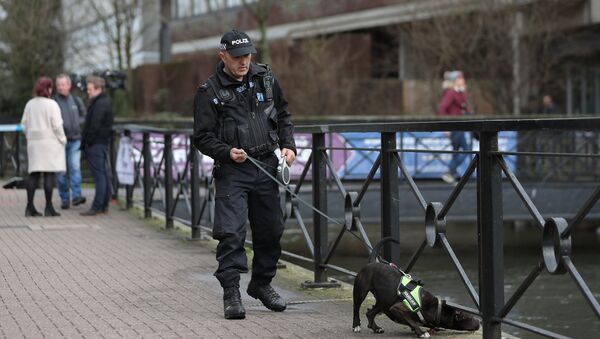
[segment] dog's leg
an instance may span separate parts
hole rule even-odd
[[[376,303],[372,308],[368,309],[366,314],[368,321],[368,328],[369,328],[375,333],[384,333],[384,329],[378,326],[375,322],[375,317],[382,311],[378,301],[376,301]]]
[[[363,282],[362,275],[359,275],[355,280],[353,291],[353,323],[352,327],[354,332],[361,332],[360,312],[360,308],[369,291]]]
[[[389,309],[389,313],[391,313],[398,322],[401,322],[406,324],[416,333],[418,337],[423,338],[430,338],[430,333],[426,332],[421,329],[418,323],[413,320],[413,314],[402,302],[398,302]]]

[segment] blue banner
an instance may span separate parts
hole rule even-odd
[[[451,142],[446,132],[402,132],[397,134],[397,148],[406,151],[400,153],[403,162],[412,177],[422,179],[437,179],[448,170],[453,154],[449,153],[426,153],[431,150],[437,151],[452,150]],[[358,150],[346,151],[344,165],[339,169],[338,173],[342,179],[363,179],[367,176],[379,154],[380,142],[380,133],[342,133],[341,137],[344,141],[345,147],[352,148],[361,148]],[[498,142],[500,151],[516,151],[517,132],[499,132]],[[479,148],[479,142],[471,136],[471,133],[465,132],[467,141],[471,145],[471,149],[476,152]],[[468,154],[458,167],[458,174],[464,173],[473,155]],[[516,164],[516,156],[505,156],[506,163],[511,170],[515,172]],[[340,152],[334,152],[333,157],[341,156]],[[378,172],[375,177],[380,177]],[[417,150],[425,152],[415,152]]]

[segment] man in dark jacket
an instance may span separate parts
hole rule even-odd
[[[293,137],[293,128],[287,102],[269,66],[251,62],[252,53],[256,53],[248,34],[234,30],[223,34],[219,54],[221,60],[215,73],[197,91],[194,104],[194,144],[201,152],[215,159],[214,175],[216,192],[213,237],[219,241],[216,254],[219,265],[215,274],[224,290],[224,315],[226,319],[241,319],[246,316],[239,292],[240,273],[248,273],[247,260],[244,245],[246,234],[246,220],[249,219],[252,233],[254,255],[251,280],[246,291],[249,295],[260,300],[268,308],[274,311],[284,311],[287,304],[269,284],[276,273],[276,265],[281,253],[280,239],[283,232],[283,222],[278,185],[253,163],[255,162],[275,176],[278,160],[274,151],[279,148],[283,158],[290,165],[295,159],[296,149]]]
[[[87,211],[80,214],[84,216],[94,216],[98,214],[107,213],[111,194],[111,188],[110,171],[108,167],[108,146],[111,138],[114,115],[111,105],[104,90],[105,82],[103,78],[95,76],[90,76],[86,79],[87,85],[87,91],[90,101],[87,114],[85,120],[82,139],[83,149],[95,182],[95,195],[91,208]]]
[[[67,167],[67,172],[58,172],[57,176],[58,190],[62,201],[61,206],[62,209],[69,209],[71,198],[74,206],[85,203],[86,198],[81,195],[81,173],[80,168],[81,128],[85,115],[85,106],[80,98],[71,94],[71,81],[69,76],[65,74],[59,74],[56,79],[56,86],[57,92],[53,97],[60,107],[63,121],[63,126],[67,142],[65,148]]]

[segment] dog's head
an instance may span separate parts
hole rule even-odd
[[[449,329],[464,331],[475,331],[479,329],[480,325],[479,320],[475,318],[470,314],[458,309],[448,305],[444,301],[442,305],[441,315],[440,322],[439,326],[444,328]]]

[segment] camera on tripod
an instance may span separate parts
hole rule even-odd
[[[106,70],[102,71],[94,71],[91,75],[102,77],[106,83],[106,89],[108,90],[125,89],[126,85],[127,74],[125,72],[112,70]],[[83,75],[79,74],[71,73],[70,76],[73,87],[75,87],[81,91],[85,93],[86,91],[86,79],[87,75]]]

